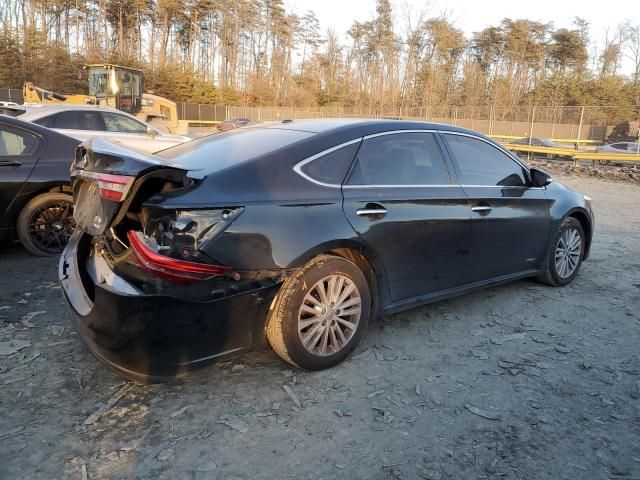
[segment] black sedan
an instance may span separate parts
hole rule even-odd
[[[12,117],[0,115],[0,241],[7,242],[18,238],[29,252],[40,256],[59,255],[68,242],[74,227],[73,210],[69,172],[69,168],[74,157],[79,141],[37,125],[21,121]]]
[[[513,145],[521,145],[537,147],[556,148],[560,149],[565,147],[549,139],[537,137],[525,137],[509,142]],[[566,159],[570,159],[573,157],[566,155],[560,155],[553,153],[534,153],[533,156],[541,156],[545,157],[550,160],[558,158]],[[515,150],[514,151],[516,154],[527,155],[527,152],[522,152]]]
[[[101,360],[125,374],[145,382],[184,374],[195,366],[245,352],[268,342],[283,359],[305,369],[324,369],[342,361],[359,345],[370,318],[525,277],[536,277],[550,285],[564,286],[575,278],[591,244],[594,220],[589,198],[552,182],[545,172],[528,168],[496,142],[474,132],[451,126],[401,121],[328,120],[296,121],[240,129],[199,139],[149,156],[141,156],[99,139],[79,149],[73,168],[73,189],[78,227],[60,261],[59,275],[74,324],[91,350]]]

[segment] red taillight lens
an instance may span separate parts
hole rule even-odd
[[[124,199],[135,178],[136,177],[131,176],[104,174],[98,174],[94,177],[96,180],[99,188],[100,194],[105,199],[113,201],[120,202]]]
[[[202,280],[229,272],[230,268],[222,266],[203,264],[175,259],[164,256],[152,250],[141,237],[141,233],[130,230],[127,234],[131,248],[139,263],[142,268],[159,276],[168,280],[179,282],[188,282]]]

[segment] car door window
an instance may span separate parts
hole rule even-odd
[[[357,155],[357,159],[348,182],[351,185],[444,185],[450,182],[444,158],[433,133],[427,132],[413,132],[384,135],[369,138],[364,140]]]
[[[143,123],[126,116],[113,113],[102,112],[102,114],[106,127],[107,131],[111,132],[128,133],[147,133],[147,126]]]
[[[504,152],[482,140],[464,135],[443,134],[460,170],[462,183],[468,185],[526,186],[526,178],[524,168]]]
[[[35,136],[28,132],[12,128],[4,125],[0,125],[0,157],[9,156],[27,156],[32,154],[35,150],[38,144],[37,138]]]
[[[104,131],[105,129],[104,124],[99,113],[94,111],[85,111],[79,110],[77,111],[66,111],[56,114],[52,124],[52,128],[62,129],[77,130]]]
[[[50,115],[34,120],[33,123],[49,128],[52,126],[52,122],[54,117],[54,115]]]

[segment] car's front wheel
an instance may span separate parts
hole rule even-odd
[[[584,257],[586,241],[584,231],[579,221],[572,217],[567,217],[563,221],[551,244],[543,273],[538,279],[545,283],[554,286],[563,286],[569,284],[577,275]]]
[[[25,248],[31,253],[38,256],[43,256],[59,255],[67,244],[75,227],[73,216],[73,200],[70,194],[52,192],[42,194],[35,197],[28,202],[19,214],[16,227],[19,239]]]
[[[273,349],[285,360],[302,368],[313,370],[320,370],[334,366],[346,358],[356,347],[364,335],[371,312],[371,295],[368,283],[362,271],[353,263],[343,258],[329,255],[321,255],[310,262],[285,281],[270,311],[267,326],[267,337]]]

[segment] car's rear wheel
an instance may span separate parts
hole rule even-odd
[[[19,214],[17,222],[17,231],[19,239],[25,248],[31,253],[38,256],[50,256],[60,254],[68,242],[75,227],[75,222],[73,218],[73,199],[69,194],[53,192],[39,195],[29,201]]]
[[[565,218],[553,239],[551,245],[543,274],[538,278],[545,283],[554,286],[564,286],[571,282],[577,275],[583,260],[585,251],[585,235],[582,226],[578,220],[572,217]]]
[[[598,160],[599,164],[605,166],[605,165],[609,165],[611,163],[610,160]]]
[[[364,334],[369,320],[371,309],[371,295],[368,283],[363,273],[355,264],[343,258],[329,255],[321,255],[310,262],[285,281],[270,311],[267,327],[267,337],[272,348],[285,360],[304,369],[317,370],[331,367],[341,362],[356,348]]]

